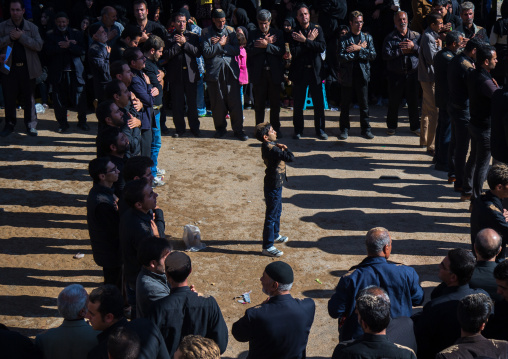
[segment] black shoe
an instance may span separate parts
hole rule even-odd
[[[14,130],[14,128],[12,126],[6,125],[2,131],[0,133],[0,137],[6,137],[11,134]]]
[[[238,138],[238,139],[242,141],[246,141],[248,140],[248,136],[242,131],[240,132],[238,132],[234,133],[234,136]]]
[[[298,140],[302,139],[301,138],[301,134],[300,133],[296,133],[293,135],[293,139]]]
[[[202,135],[200,130],[193,130],[195,131],[191,131],[194,137],[198,138],[202,138],[204,136]]]
[[[328,135],[326,133],[322,132],[323,133],[316,134],[317,138],[322,140],[326,140],[328,139]]]
[[[34,128],[29,128],[28,130],[27,128],[27,133],[29,136],[36,137],[38,134],[37,130]]]
[[[80,129],[84,131],[89,131],[90,129],[90,127],[85,123],[79,123],[78,122],[77,127]]]
[[[63,124],[62,126],[61,124],[57,131],[59,133],[64,133],[68,131],[66,130],[68,130],[70,126],[67,124]]]
[[[370,130],[367,130],[361,134],[365,139],[369,139],[369,140],[374,138],[374,136]]]
[[[347,140],[348,138],[348,129],[343,129],[345,130],[342,130],[340,135],[338,137],[339,140]]]
[[[175,132],[172,136],[174,138],[179,138],[184,136],[185,132],[186,131],[177,131],[179,132]]]
[[[171,132],[169,128],[165,126],[163,128],[162,126],[161,132],[165,135],[169,135]]]
[[[227,130],[225,129],[221,129],[216,131],[213,137],[216,138],[221,138],[225,136],[227,132]]]

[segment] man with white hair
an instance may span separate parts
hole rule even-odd
[[[35,344],[43,354],[43,358],[50,359],[86,359],[89,351],[98,344],[97,338],[98,332],[93,329],[84,319],[87,312],[88,294],[82,285],[78,284],[72,284],[63,289],[60,293],[57,300],[58,310],[60,314],[64,319],[62,324],[58,327],[39,334],[36,338]]]
[[[328,302],[328,310],[330,317],[339,319],[339,341],[343,341],[358,338],[364,333],[359,323],[355,309],[357,295],[360,290],[372,284],[385,290],[391,300],[391,317],[395,319],[402,316],[410,317],[412,313],[412,307],[423,304],[424,292],[419,283],[419,277],[413,268],[399,264],[387,262],[392,250],[392,241],[388,229],[377,227],[370,230],[366,237],[367,257],[359,264],[351,268],[351,270],[340,279],[335,293]]]

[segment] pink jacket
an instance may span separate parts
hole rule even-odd
[[[249,83],[247,67],[247,56],[245,48],[241,47],[240,50],[240,55],[235,57],[240,69],[239,80],[238,78],[240,85],[245,85]]]

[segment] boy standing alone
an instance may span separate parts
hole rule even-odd
[[[293,153],[288,150],[287,146],[276,142],[277,134],[268,121],[267,122],[256,125],[256,137],[262,144],[262,158],[266,166],[264,182],[264,193],[266,204],[266,212],[263,233],[263,247],[262,254],[273,257],[279,257],[283,255],[283,252],[274,247],[274,243],[284,243],[288,241],[288,237],[279,235],[280,219],[282,208],[282,185],[285,178],[287,181],[286,170],[286,162],[291,162],[295,159]]]

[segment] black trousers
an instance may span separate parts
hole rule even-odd
[[[117,286],[121,291],[122,289],[122,268],[121,266],[119,267],[107,267],[109,268],[103,267],[104,284],[111,284]]]
[[[274,130],[278,132],[280,128],[280,92],[281,88],[280,83],[274,83],[272,79],[270,70],[263,69],[261,75],[261,79],[258,79],[259,82],[253,85],[255,115],[256,125],[264,122],[265,112],[265,103],[268,98],[270,105],[270,123]]]
[[[388,78],[388,87],[389,101],[386,122],[388,129],[397,129],[398,125],[398,113],[401,102],[404,95],[405,94],[408,107],[408,111],[410,126],[410,130],[413,131],[420,128],[420,121],[418,109],[418,96],[419,84],[416,71],[415,73],[402,75],[399,74],[389,73]]]
[[[34,97],[35,79],[30,79],[27,65],[19,66],[12,64],[11,69],[8,75],[2,75],[2,85],[5,104],[5,113],[6,127],[14,128],[16,124],[16,102],[20,94],[23,101],[24,107],[24,122],[27,129],[36,128],[37,122],[37,118],[35,110],[35,101]]]
[[[369,121],[368,96],[368,82],[363,77],[359,68],[355,68],[353,71],[353,81],[352,86],[341,86],[341,112],[339,121],[340,125],[340,130],[350,129],[350,125],[349,112],[353,91],[355,91],[360,109],[360,119],[361,131],[363,133],[371,128]]]
[[[235,133],[239,133],[243,131],[243,113],[241,101],[240,86],[238,79],[236,79],[229,68],[223,68],[220,71],[218,81],[207,81],[209,98],[210,98],[211,107],[214,124],[216,130],[225,130],[227,126],[226,117],[229,111],[231,121],[231,125]]]
[[[311,94],[314,108],[314,122],[316,134],[319,135],[325,133],[325,123],[324,102],[322,90],[322,84],[320,80],[316,78],[313,68],[305,68],[302,74],[302,80],[293,82],[293,94],[294,102],[293,121],[295,134],[302,134],[304,129],[304,123],[303,108],[305,103],[306,91],[308,86]]]
[[[70,107],[75,106],[78,113],[78,119],[79,123],[86,123],[86,114],[87,110],[86,99],[86,94],[84,90],[84,84],[78,83],[75,71],[62,71],[60,82],[53,84],[53,97],[52,95],[55,116],[60,126],[64,125],[68,125],[67,116],[67,109]]]
[[[197,105],[197,82],[191,83],[188,78],[188,70],[184,70],[182,69],[180,81],[173,82],[170,87],[173,118],[175,129],[177,133],[182,133],[186,130],[185,117],[185,106],[187,103],[187,115],[191,131],[195,132],[199,131],[200,123],[198,118]]]
[[[141,132],[141,154],[139,155],[144,156],[151,157],[151,150],[152,136],[152,132],[151,128],[149,129],[142,129]]]

